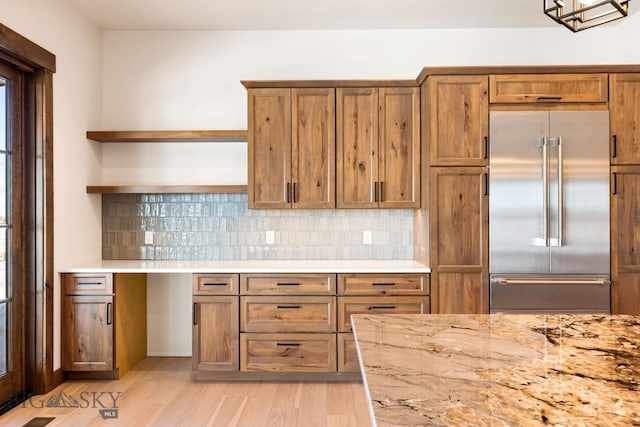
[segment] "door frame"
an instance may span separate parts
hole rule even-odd
[[[53,74],[56,70],[56,60],[56,56],[0,23],[0,59],[22,72],[24,81],[24,157],[35,161],[25,163],[32,167],[25,171],[24,194],[28,204],[23,218],[26,253],[24,283],[26,328],[25,333],[25,387],[35,393],[46,393],[63,381],[61,370],[53,371],[53,289],[54,281],[53,254]]]

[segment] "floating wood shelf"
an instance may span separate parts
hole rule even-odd
[[[123,185],[121,186],[87,186],[87,193],[92,194],[180,194],[203,193],[247,193],[247,185],[129,185]]]
[[[128,143],[151,142],[247,142],[248,130],[183,130],[181,131],[87,131],[86,135],[88,139],[105,143]]]

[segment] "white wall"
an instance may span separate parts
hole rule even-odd
[[[97,196],[87,197],[85,188],[86,183],[100,178],[100,147],[86,141],[85,130],[95,128],[99,122],[101,62],[101,34],[95,27],[79,15],[64,2],[57,0],[0,0],[0,22],[56,55],[57,71],[53,79],[54,109],[54,267],[56,274],[54,286],[54,369],[60,367],[60,287],[57,272],[63,267],[92,262],[101,258],[100,249],[101,207],[100,200]]]

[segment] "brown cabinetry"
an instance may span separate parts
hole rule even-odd
[[[267,89],[249,89],[248,94],[248,167],[249,171],[248,204],[250,208],[335,208],[335,90],[331,88],[269,88]]]
[[[634,166],[613,166],[612,171],[611,235],[612,283],[612,313],[640,315],[640,250],[640,223],[637,218],[640,211],[640,165]]]
[[[608,99],[608,77],[607,73],[587,74],[502,74],[490,76],[490,103],[541,103],[550,102],[573,103],[606,103]]]
[[[428,126],[424,136],[426,140],[424,149],[428,148],[430,155],[430,166],[464,165],[473,166],[486,166],[488,162],[488,76],[434,76],[427,79],[424,104]]]
[[[419,134],[420,124],[418,88],[338,88],[336,93],[337,115],[337,172],[337,208],[418,208],[420,203],[420,145]]]
[[[610,74],[610,107],[611,155],[611,163],[615,165],[634,164],[640,164],[640,127],[638,123],[640,119],[640,73]]]
[[[429,281],[429,274],[369,274],[338,274],[338,329],[338,371],[345,372],[357,371],[359,368],[357,360],[357,351],[352,332],[351,319],[351,314],[417,314],[430,312]]]
[[[488,169],[484,167],[432,167],[430,178],[430,244],[432,276],[432,304],[434,313],[488,313],[488,200],[487,177]]]
[[[239,311],[238,274],[194,274],[192,278],[193,296],[192,367],[194,371],[236,371],[239,367]]]
[[[144,274],[78,274],[61,274],[63,292],[62,307],[62,367],[72,378],[120,378],[132,367],[146,357],[146,280]]]

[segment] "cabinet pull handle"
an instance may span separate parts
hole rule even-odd
[[[612,194],[615,195],[617,195],[617,174],[615,171],[613,174],[613,190]]]
[[[287,183],[286,186],[286,203],[290,203],[291,201],[291,183]]]
[[[112,317],[111,313],[112,307],[112,303],[110,302],[109,301],[106,305],[106,324],[108,325],[112,324]]]
[[[80,281],[76,282],[77,287],[78,285],[89,286],[98,286],[103,285],[103,282],[85,282]]]
[[[384,183],[383,181],[380,181],[379,185],[380,189],[380,196],[379,198],[381,203],[385,201]]]
[[[378,181],[374,182],[374,202],[378,202]]]
[[[197,304],[195,301],[193,304],[192,318],[192,322],[194,326],[197,325]]]
[[[372,286],[395,286],[395,282],[382,283],[382,282],[380,283],[372,283]]]
[[[299,305],[277,305],[277,308],[280,309],[299,309],[302,307]]]
[[[612,157],[615,158],[617,157],[617,135],[613,135],[612,138]]]
[[[546,97],[542,96],[544,97],[539,97],[537,98],[537,102],[542,102],[559,101],[563,100],[561,96],[550,96]]]
[[[483,192],[486,197],[488,195],[489,187],[489,182],[488,173],[484,173],[484,187]]]
[[[301,345],[301,343],[283,343],[279,342],[275,345],[280,346],[293,347],[297,347]]]
[[[293,185],[293,202],[296,203],[299,201],[298,192],[298,187],[297,183],[294,182]]]
[[[394,305],[380,305],[376,306],[371,306],[367,309],[371,310],[386,309],[394,309],[397,307]]]
[[[300,286],[300,283],[277,283],[277,286]]]
[[[484,136],[484,159],[488,159],[488,153],[489,149],[488,144],[488,136]]]
[[[204,283],[203,286],[227,286],[227,283]]]

